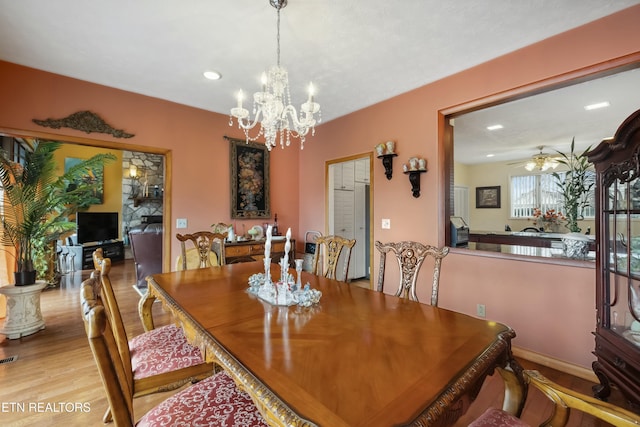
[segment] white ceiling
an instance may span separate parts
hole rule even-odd
[[[611,75],[462,115],[454,119],[454,158],[458,163],[471,164],[511,161],[529,158],[539,152],[539,146],[544,146],[543,152],[550,155],[570,152],[571,140],[575,138],[576,151],[582,152],[590,146],[594,147],[604,139],[612,137],[619,126],[629,115],[640,108],[640,99],[634,95],[640,87],[640,69],[637,68]],[[604,101],[610,102],[610,107],[587,111],[585,106]],[[501,124],[504,128],[491,131],[486,126]],[[494,156],[488,158],[488,153]]]
[[[0,0],[0,59],[47,71],[228,115],[238,89],[253,93],[259,86],[259,75],[276,62],[276,12],[267,0],[135,0],[88,1],[84,0]],[[628,7],[639,4],[640,0],[518,0],[495,2],[472,0],[404,0],[400,3],[386,0],[289,0],[289,5],[281,11],[281,63],[288,69],[293,104],[305,101],[305,89],[311,79],[317,89],[316,101],[321,104],[323,123],[331,120]],[[207,81],[201,74],[208,69],[218,70],[224,76],[218,81]]]

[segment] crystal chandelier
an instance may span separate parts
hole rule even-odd
[[[314,101],[314,88],[310,82],[307,101],[301,105],[300,113],[291,105],[287,71],[280,64],[280,10],[287,5],[287,0],[269,0],[271,5],[277,10],[277,65],[270,68],[267,72],[262,74],[262,90],[253,94],[253,121],[249,115],[249,111],[243,107],[243,91],[239,91],[237,99],[237,107],[231,109],[229,125],[233,126],[233,116],[237,119],[238,127],[244,131],[247,141],[256,141],[259,137],[264,136],[268,150],[276,146],[278,138],[282,148],[289,146],[292,138],[300,138],[300,149],[304,148],[305,137],[311,129],[311,135],[315,135],[315,124],[320,122],[320,105]],[[257,134],[252,138],[248,132],[255,127],[259,122],[260,128]],[[317,112],[319,117],[317,121],[314,116]]]
[[[536,169],[540,171],[545,171],[550,168],[554,169],[558,166],[558,162],[553,158],[546,154],[542,153],[543,146],[539,146],[540,154],[534,155],[530,161],[525,164],[525,169],[529,171]]]

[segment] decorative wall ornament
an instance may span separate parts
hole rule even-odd
[[[48,119],[44,120],[34,119],[32,121],[41,126],[57,129],[64,127],[83,131],[87,133],[92,133],[92,132],[109,134],[117,138],[130,138],[136,135],[131,134],[119,129],[115,129],[109,125],[99,116],[95,113],[88,111],[81,111],[60,119]]]

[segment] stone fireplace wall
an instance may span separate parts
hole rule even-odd
[[[164,156],[160,155],[140,152],[123,151],[122,166],[123,170],[122,209],[122,234],[126,244],[128,244],[127,231],[133,227],[142,224],[145,216],[162,216],[163,212],[164,186]],[[137,167],[137,175],[134,179],[129,173],[131,164]],[[147,191],[145,193],[145,183]]]

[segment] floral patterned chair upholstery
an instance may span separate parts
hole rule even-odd
[[[564,427],[568,422],[571,409],[575,409],[605,421],[612,425],[625,427],[640,426],[640,416],[631,412],[608,403],[565,388],[549,380],[535,370],[524,370],[524,378],[527,383],[537,388],[553,401],[553,410],[549,418],[539,425],[545,427],[551,426],[556,427]],[[529,427],[529,424],[502,410],[494,408],[489,408],[476,420],[471,423],[468,427]]]
[[[152,427],[186,425],[235,427],[236,426],[252,426],[261,427],[267,425],[248,394],[237,387],[232,379],[226,372],[222,371],[186,388],[164,401],[148,412],[135,424],[133,405],[133,392],[134,386],[130,375],[126,375],[128,371],[120,356],[113,327],[103,305],[97,300],[95,290],[98,279],[96,275],[83,282],[81,292],[82,313],[89,344],[95,359],[113,416],[114,424],[119,427]]]
[[[438,306],[439,280],[442,260],[449,252],[448,246],[441,249],[436,247],[422,244],[418,242],[408,241],[403,241],[396,243],[390,243],[384,244],[376,240],[375,246],[380,253],[380,262],[377,291],[382,292],[384,283],[386,254],[391,251],[395,254],[398,262],[400,274],[399,285],[395,295],[404,297],[414,301],[418,301],[416,290],[416,282],[419,270],[427,256],[432,256],[434,259],[434,266],[431,296],[431,305]]]
[[[92,276],[95,280],[91,283],[97,286],[96,293],[100,294],[108,317],[125,373],[131,380],[133,397],[143,396],[148,394],[176,389],[190,382],[195,382],[210,376],[214,373],[213,363],[205,363],[201,351],[187,342],[183,330],[172,324],[154,329],[132,338],[128,339],[120,311],[110,279],[111,259],[102,257],[102,252],[99,248],[93,255],[94,265],[99,266],[101,270],[93,271]],[[112,407],[104,414],[104,421],[108,422],[111,418]]]

